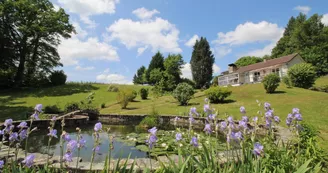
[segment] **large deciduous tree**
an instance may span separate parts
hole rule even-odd
[[[148,82],[153,85],[154,83],[150,81],[150,73],[155,69],[159,69],[160,71],[164,71],[164,59],[163,55],[159,52],[157,52],[152,58],[149,65],[147,70],[146,77]]]
[[[237,65],[239,67],[247,66],[253,64],[260,62],[264,61],[263,60],[262,58],[253,56],[244,56],[246,57],[242,57],[238,59],[235,63],[235,65]]]
[[[134,75],[133,82],[135,84],[143,84],[147,81],[144,81],[144,74],[146,71],[146,70],[145,66],[141,66],[137,71],[138,72]]]
[[[197,40],[193,48],[192,56],[190,61],[193,80],[195,81],[195,86],[196,88],[207,87],[209,86],[212,79],[213,69],[213,65],[215,60],[214,55],[213,55],[208,42],[205,38],[201,37],[200,41]]]
[[[164,60],[164,64],[165,72],[164,72],[167,83],[167,90],[173,90],[176,86],[181,80],[181,70],[184,63],[182,56],[180,54],[174,55],[176,54],[169,54],[167,58]]]
[[[24,80],[27,84],[36,73],[49,74],[54,67],[61,66],[59,55],[57,51],[57,47],[60,43],[60,38],[69,38],[74,31],[74,27],[69,22],[69,16],[63,9],[55,10],[53,4],[48,0],[18,0],[14,1],[8,0],[0,1],[0,12],[1,16],[0,23],[2,24],[0,31],[2,36],[0,46],[0,56],[8,67],[9,66],[15,70],[15,86],[20,86]]]

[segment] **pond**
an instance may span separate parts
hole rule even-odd
[[[131,159],[138,158],[145,158],[149,157],[147,144],[145,142],[148,134],[146,129],[141,130],[132,125],[103,125],[103,129],[111,128],[110,135],[114,137],[114,142],[113,144],[114,148],[112,151],[112,158],[127,158],[130,156]],[[157,134],[159,139],[157,145],[153,150],[151,154],[154,156],[163,155],[167,153],[176,153],[174,146],[169,149],[169,144],[175,142],[175,137],[174,126],[166,126],[164,127],[158,127],[159,130]],[[33,153],[47,153],[48,137],[47,135],[48,131],[44,130],[40,130],[31,134],[28,140],[28,152]],[[82,137],[87,141],[85,147],[81,149],[80,156],[83,161],[91,161],[92,150],[94,142],[93,133],[93,125],[89,126],[81,127],[82,131]],[[108,134],[104,131],[100,133],[101,144],[100,147],[100,152],[96,156],[94,162],[100,162],[104,161],[108,152],[108,147],[109,145]],[[55,155],[60,155],[60,138],[53,138],[50,144],[50,153],[53,153]],[[76,129],[69,128],[65,128],[65,131],[70,134],[71,139],[77,140],[77,134]],[[74,150],[73,157],[77,157],[77,150]],[[61,132],[59,127],[57,128],[58,132],[57,135],[60,136]],[[66,146],[66,142],[64,145],[64,153]],[[221,143],[224,144],[224,138]]]

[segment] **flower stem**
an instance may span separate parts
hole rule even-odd
[[[152,167],[151,156],[151,150],[149,146],[149,154],[150,168],[150,173],[152,171]]]
[[[33,121],[32,117],[30,121],[30,126],[27,131],[27,136],[25,142],[25,157],[27,157],[28,144],[28,140],[30,132],[32,127]]]
[[[76,164],[76,172],[78,172],[78,168],[80,153],[80,146],[78,146],[78,152]],[[78,130],[77,140],[77,144],[81,143],[80,142],[80,133]]]
[[[50,135],[49,137],[47,149],[47,155],[48,153],[47,158],[46,167],[48,167],[49,160],[50,150],[50,143],[52,138]]]

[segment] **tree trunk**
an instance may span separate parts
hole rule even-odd
[[[15,82],[14,87],[18,87],[21,86],[24,75],[25,66],[26,58],[27,48],[26,41],[27,43],[27,38],[28,37],[24,36],[21,43],[22,45],[22,47],[20,53],[19,60],[19,64],[16,74],[15,78]]]
[[[34,72],[35,72],[37,57],[37,53],[39,52],[37,52],[39,45],[38,47],[39,41],[39,36],[37,36],[35,40],[33,45],[34,45],[32,57],[31,58],[28,62],[28,66],[26,78],[29,83],[32,80]]]

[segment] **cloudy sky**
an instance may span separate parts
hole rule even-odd
[[[58,49],[61,56],[61,61],[64,65],[63,70],[67,73],[69,81],[91,81],[117,83],[131,83],[134,74],[139,67],[143,65],[147,67],[151,58],[159,49],[165,56],[170,53],[181,53],[186,63],[182,71],[184,77],[191,78],[190,67],[190,59],[194,42],[202,36],[207,38],[215,55],[215,63],[213,67],[215,75],[227,69],[227,64],[232,63],[242,56],[248,55],[261,56],[268,54],[282,35],[285,26],[291,16],[296,16],[301,12],[308,15],[316,13],[324,15],[322,21],[328,26],[328,0],[309,1],[301,0],[287,0],[265,1],[253,0],[241,1],[233,0],[227,1],[217,0],[91,0],[52,0],[56,9],[63,8],[70,14],[70,21],[75,27],[77,34],[66,40],[63,39]]]

